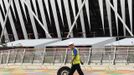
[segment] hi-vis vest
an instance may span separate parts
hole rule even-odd
[[[73,65],[78,64],[80,64],[80,56],[79,51],[76,47],[75,49],[77,50],[77,54],[76,57],[72,63]],[[72,49],[72,60],[74,57],[74,53]]]

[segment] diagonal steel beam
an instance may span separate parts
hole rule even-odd
[[[84,0],[79,10],[79,12],[78,12],[72,25],[66,38],[70,38],[69,37],[73,29],[76,24],[76,22],[82,10],[82,9],[84,6],[86,2],[86,0]]]
[[[108,20],[109,32],[110,36],[112,37],[113,36],[112,25],[111,12],[110,6],[107,1],[108,0],[105,0],[106,4],[107,16]]]
[[[17,40],[19,39],[17,33],[15,25],[13,19],[13,15],[12,17],[11,11],[9,11],[8,16],[9,21],[11,25],[10,25],[12,30],[14,39]],[[5,1],[6,9],[7,10],[8,10],[8,6],[9,6],[8,0],[3,0]],[[12,1],[11,4],[11,8],[13,4],[13,3]]]
[[[5,19],[2,25],[3,26],[2,29],[0,37],[0,43],[1,41],[1,40],[4,34],[4,32],[6,28],[6,23],[10,9],[11,5],[11,0],[9,2],[9,4],[8,9],[6,15],[5,14]],[[8,35],[8,34],[7,33],[7,35]]]
[[[28,8],[28,9],[38,22],[43,29],[46,33],[46,34],[49,38],[53,38],[52,37],[44,26],[40,21],[36,15],[35,14],[27,3],[26,0],[20,0],[24,2],[24,3]]]
[[[0,11],[0,20],[1,28],[2,26],[4,29],[3,22],[4,24],[4,20],[2,16],[2,11]],[[4,36],[6,37],[4,38],[9,40],[9,36],[7,36],[8,32],[7,33],[7,28],[5,28],[3,36]]]
[[[133,34],[127,26],[123,19],[121,17],[118,13],[110,2],[109,0],[106,0],[115,13],[116,16],[117,14],[117,16],[123,24],[123,25],[132,37],[133,36],[134,36]]]

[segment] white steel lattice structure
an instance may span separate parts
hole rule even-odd
[[[1,35],[4,35],[5,39],[9,41],[17,40],[21,39],[25,39],[52,38],[63,38],[67,36],[70,29],[70,37],[82,37],[101,36],[129,36],[133,36],[134,29],[133,22],[133,16],[132,18],[133,12],[133,7],[134,1],[130,0],[111,0],[113,1],[107,0],[0,0],[0,31]],[[74,22],[74,27],[72,27],[72,26]],[[2,28],[3,29],[5,30],[3,32]]]

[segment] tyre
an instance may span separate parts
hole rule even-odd
[[[57,75],[69,75],[70,68],[66,66],[65,66],[63,67],[62,67],[58,70]]]

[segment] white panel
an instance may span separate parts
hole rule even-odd
[[[133,15],[132,12],[133,8],[132,10],[132,0],[128,0],[128,6],[129,12],[130,22],[131,32],[133,32],[133,28],[132,19],[133,18],[132,15]]]
[[[11,23],[11,26],[15,40],[18,40],[17,32],[15,26],[11,12],[10,10],[8,14],[8,15],[10,23]],[[6,6],[5,6],[7,11],[8,11],[9,5],[8,0],[4,0],[4,2]]]
[[[17,11],[19,18],[22,29],[23,35],[24,35],[24,39],[28,39],[28,37],[25,26],[24,21],[22,17],[22,14],[20,8],[19,1],[18,0],[14,0],[17,10]]]
[[[37,7],[36,4],[36,0],[32,0],[33,5],[34,7],[35,13],[37,16],[38,17]]]
[[[115,14],[116,26],[117,32],[117,36],[119,33],[119,29],[118,22],[118,18],[116,14]],[[117,1],[118,0],[113,0],[113,2],[116,13],[118,9],[117,8],[118,5],[116,4],[118,4]]]
[[[110,6],[106,0],[105,0],[106,4],[106,8],[108,17],[108,21],[109,25],[110,36],[112,36],[112,28],[111,15],[111,10]]]
[[[89,6],[89,0],[86,0],[86,4],[84,5],[86,5],[86,9],[88,20],[89,25],[90,29],[89,27],[90,31],[91,29],[90,17]]]
[[[84,20],[83,11],[83,9],[80,13],[80,17],[81,25],[82,29],[83,37],[86,37],[86,33]],[[82,0],[77,0],[79,11],[80,9],[80,8],[82,4]]]
[[[103,0],[98,0],[99,2],[100,11],[102,23],[103,31],[105,33],[104,21],[104,17],[103,6]]]
[[[50,22],[51,22],[49,9],[48,0],[44,0],[46,7],[49,18]]]
[[[64,23],[63,20],[62,8],[61,4],[61,0],[57,0],[60,13],[60,15],[62,19],[62,23]],[[64,27],[64,24],[63,25]]]
[[[30,18],[33,30],[35,38],[36,39],[38,39],[38,34],[37,29],[35,23],[34,18],[29,9],[28,11]],[[30,0],[27,0],[27,4],[28,2],[30,9],[31,7]],[[23,3],[23,2],[22,1],[22,3]]]
[[[69,31],[71,27],[71,19],[69,7],[69,4],[67,0],[63,0],[64,2],[65,10],[68,23]],[[70,36],[73,37],[73,33],[71,33]]]
[[[61,38],[61,35],[59,25],[57,14],[56,10],[55,1],[56,0],[50,0],[53,12],[55,23],[57,31],[58,37]]]
[[[43,10],[43,5],[41,0],[38,0],[39,7],[41,16],[44,26],[48,32],[48,28],[45,15],[44,13],[45,13]],[[46,37],[50,37],[48,36],[46,35]]]
[[[21,3],[24,13],[24,14],[27,21],[27,16],[25,8],[24,3],[20,0],[21,2]]]
[[[121,4],[121,8],[122,18],[125,23],[126,23],[125,10],[125,0],[120,0]],[[123,25],[124,36],[126,36],[126,30],[124,26]]]
[[[6,28],[5,26],[5,30],[3,24],[4,22],[2,21],[4,21],[2,17],[1,10],[0,12],[0,19],[1,27],[4,29],[4,35],[7,40],[9,40],[9,37],[7,35],[8,33]],[[1,40],[0,39],[0,41],[1,41]]]

